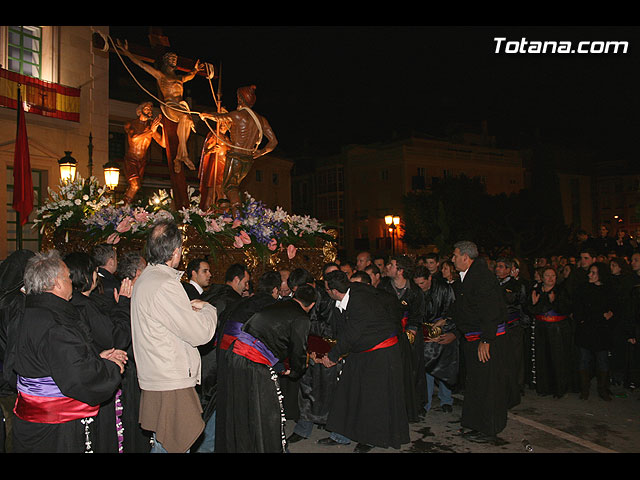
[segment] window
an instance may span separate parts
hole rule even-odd
[[[279,183],[279,174],[277,173],[273,173],[272,176],[272,182],[274,185],[278,185]]]
[[[256,182],[261,182],[262,180],[262,170],[257,169],[255,172],[255,178]]]
[[[41,76],[42,44],[42,28],[35,26],[8,26],[8,69],[18,73],[38,78],[42,77]]]
[[[7,173],[7,227],[7,252],[9,254],[21,248],[30,250],[36,252],[40,250],[40,241],[41,241],[39,229],[32,228],[34,223],[36,209],[42,204],[42,198],[41,193],[43,182],[43,172],[32,169],[32,178],[34,190],[34,208],[27,223],[22,226],[22,246],[19,245],[17,231],[18,227],[16,211],[12,208],[13,196],[13,168],[8,166]]]
[[[119,160],[124,159],[126,146],[127,141],[125,133],[115,132],[109,132],[109,141],[108,145],[109,151],[109,160]]]

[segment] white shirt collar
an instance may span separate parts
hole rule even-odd
[[[336,300],[336,306],[341,312],[345,310],[346,310],[348,303],[349,299],[350,287],[345,294],[342,300]]]
[[[202,294],[204,290],[203,289],[198,283],[191,279],[189,283],[195,287],[199,294]]]
[[[459,272],[461,283],[464,279],[464,278],[468,271],[468,268],[467,270],[460,272]]]

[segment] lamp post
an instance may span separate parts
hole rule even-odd
[[[385,222],[388,227],[389,232],[391,233],[392,243],[392,255],[396,254],[395,253],[395,248],[396,238],[398,226],[400,222],[400,217],[396,215],[385,215]]]
[[[61,180],[64,182],[73,181],[75,178],[77,166],[77,162],[71,155],[72,151],[65,151],[65,156],[58,160],[59,167]]]

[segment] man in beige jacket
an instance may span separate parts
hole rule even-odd
[[[140,423],[142,428],[152,432],[153,446],[151,452],[186,453],[204,430],[201,405],[195,387],[201,382],[201,361],[198,347],[212,339],[217,325],[217,312],[215,307],[201,300],[190,300],[180,282],[183,272],[177,271],[181,258],[182,234],[174,222],[158,222],[149,233],[145,254],[148,264],[134,285],[131,303],[131,313],[133,348],[141,391],[140,410]]]

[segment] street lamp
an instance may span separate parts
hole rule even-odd
[[[58,160],[59,167],[61,180],[64,182],[73,181],[75,178],[77,166],[77,162],[71,155],[71,151],[65,151],[65,156]]]
[[[118,164],[114,161],[110,161],[103,165],[105,179],[105,183],[108,188],[114,189],[118,186],[119,180],[120,169]]]
[[[389,232],[391,233],[392,241],[392,254],[395,254],[395,248],[396,238],[398,226],[400,222],[400,217],[396,215],[385,215],[385,222],[388,227]]]

